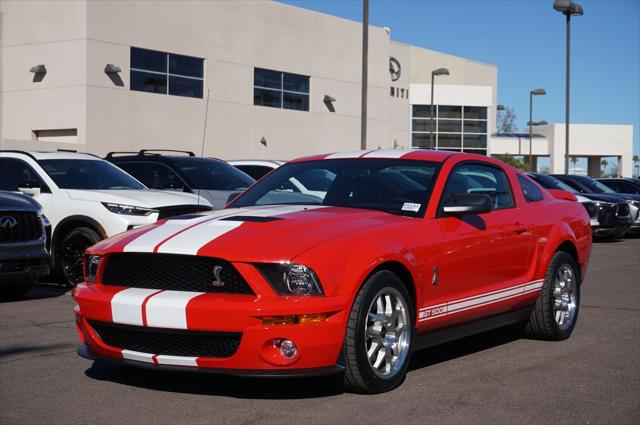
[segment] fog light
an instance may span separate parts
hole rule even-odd
[[[287,339],[283,340],[276,340],[276,347],[279,343],[279,349],[282,356],[288,359],[294,358],[297,354],[297,348],[295,344],[290,340]]]

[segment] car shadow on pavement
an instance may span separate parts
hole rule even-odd
[[[204,373],[152,370],[117,364],[109,362],[94,361],[91,367],[85,371],[85,375],[93,379],[161,391],[255,399],[299,399],[325,397],[343,394],[342,375],[312,378],[251,378]],[[410,364],[409,371],[431,366],[511,342],[521,338],[522,334],[521,328],[513,327],[505,327],[427,349],[415,352]]]
[[[71,289],[65,285],[57,284],[40,283],[35,285],[29,292],[23,295],[17,296],[0,295],[0,303],[5,302],[16,302],[33,300],[51,298],[62,296],[68,292]]]
[[[208,373],[151,370],[116,364],[109,362],[94,361],[91,367],[85,371],[85,375],[96,380],[106,381],[154,390],[181,393],[255,399],[294,399],[315,398],[336,395],[343,393],[341,375],[327,377],[307,378],[254,378],[220,375]]]

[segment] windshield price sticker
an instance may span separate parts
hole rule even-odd
[[[402,207],[402,211],[406,211],[417,212],[420,210],[421,206],[421,204],[414,203],[410,203],[406,202],[408,203],[404,203]]]

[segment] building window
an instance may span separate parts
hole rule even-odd
[[[487,107],[444,105],[434,105],[433,136],[434,148],[439,150],[460,151],[482,154],[486,155],[488,131],[487,114]],[[429,148],[429,139],[431,128],[430,105],[412,105],[412,147]]]
[[[204,59],[132,47],[131,51],[130,90],[196,98],[203,98],[203,77]]]
[[[254,105],[305,111],[309,111],[309,77],[301,75],[282,72],[258,68],[254,68]]]

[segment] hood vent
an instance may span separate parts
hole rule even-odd
[[[221,219],[221,221],[233,221],[256,222],[270,222],[280,220],[283,218],[273,217],[250,216],[244,216],[240,215],[238,216],[233,216]]]

